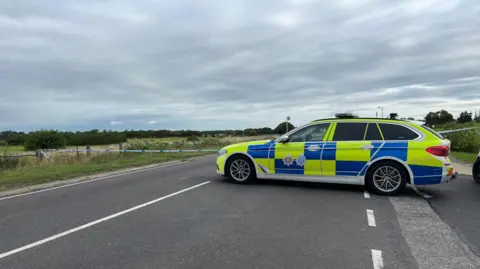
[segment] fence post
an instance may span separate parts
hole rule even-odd
[[[121,143],[119,143],[119,155],[121,156],[123,152],[122,153],[123,148],[123,144]]]
[[[76,149],[76,155],[78,161],[80,158],[79,148],[77,144]]]
[[[40,150],[36,150],[35,153],[36,158],[38,162],[42,161],[43,159],[43,155],[41,151]]]
[[[90,149],[91,151],[91,147],[92,146],[88,145],[86,147],[87,152],[87,156],[90,156],[91,154]]]

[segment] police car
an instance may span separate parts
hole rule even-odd
[[[288,180],[333,183],[364,185],[373,192],[382,195],[394,195],[402,191],[407,184],[420,185],[439,184],[451,180],[454,176],[452,164],[449,158],[451,142],[421,122],[372,118],[362,118],[346,116],[338,116],[334,118],[316,120],[295,129],[274,140],[255,141],[230,145],[219,150],[216,163],[218,173],[237,183],[248,183],[258,179]]]

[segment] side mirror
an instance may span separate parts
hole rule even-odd
[[[280,137],[278,141],[280,143],[284,143],[288,142],[290,138],[288,137],[290,136],[284,135]]]

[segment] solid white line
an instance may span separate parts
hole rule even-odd
[[[33,194],[49,191],[64,188],[81,184],[93,182],[110,178],[126,175],[153,170],[166,167],[178,165],[188,163],[192,161],[189,161],[191,160],[187,161],[176,163],[159,166],[132,171],[128,172],[120,173],[114,175],[106,176],[94,179],[86,180],[69,184],[59,186],[40,190],[36,191],[27,192],[15,195],[8,196],[2,197],[1,196],[0,201],[14,198]],[[195,160],[199,160],[207,158],[212,156],[214,155],[212,155],[204,157],[192,159]]]
[[[364,192],[364,197],[367,199],[371,198],[370,197],[370,195],[368,191],[366,189]]]
[[[120,212],[114,214],[94,221],[72,229],[63,232],[55,235],[35,242],[13,250],[0,254],[0,259],[1,259],[14,254],[34,247],[40,245],[67,235],[84,229],[89,227],[106,221],[128,213],[139,209],[158,202],[171,197],[193,189],[197,188],[206,184],[210,183],[212,181],[207,181],[193,186],[176,192],[145,203],[139,205]]]
[[[374,214],[374,211],[369,209],[366,209],[367,213],[368,225],[372,227],[375,227],[376,225]]]
[[[372,252],[372,256],[373,268],[376,269],[383,269],[384,265],[383,264],[382,251],[373,249],[370,251]]]

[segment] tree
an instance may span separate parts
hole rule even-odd
[[[475,115],[474,120],[476,122],[480,122],[480,112],[477,113],[477,111],[475,111]]]
[[[443,124],[454,121],[453,115],[448,112],[449,111],[443,110],[439,110],[441,111],[431,112],[430,112],[426,115],[425,120],[426,124],[429,125]]]
[[[195,136],[190,136],[186,139],[188,142],[192,142],[193,144],[197,144],[199,142],[199,138]]]
[[[32,132],[28,134],[25,143],[24,148],[28,151],[40,149],[56,149],[65,148],[66,144],[65,138],[60,132],[53,130],[42,130],[40,131]]]
[[[464,111],[463,113],[462,111],[457,119],[457,122],[460,123],[468,123],[472,122],[472,113],[467,111]]]
[[[285,134],[287,132],[286,127],[287,124],[288,126],[288,131],[290,131],[296,127],[289,122],[282,122],[274,129],[274,133],[277,134]]]

